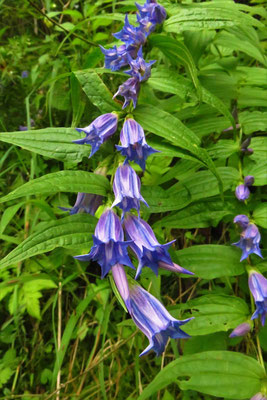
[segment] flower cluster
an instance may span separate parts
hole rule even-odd
[[[147,144],[143,127],[130,117],[126,117],[120,133],[120,145],[116,145],[116,149],[125,158],[124,163],[118,166],[114,176],[113,187],[115,199],[111,207],[107,207],[100,217],[93,236],[93,246],[88,254],[76,256],[75,258],[82,261],[96,260],[101,268],[102,279],[111,271],[118,290],[133,320],[137,326],[149,339],[149,346],[140,354],[143,355],[153,349],[158,356],[164,351],[168,338],[185,338],[190,337],[179,328],[193,318],[181,321],[174,319],[157,299],[139,285],[131,277],[128,282],[124,266],[135,269],[127,249],[131,249],[138,262],[135,279],[139,277],[144,267],[148,267],[157,275],[160,268],[180,273],[189,274],[193,273],[172,262],[168,249],[174,241],[164,244],[160,244],[149,224],[140,218],[140,202],[148,206],[140,191],[141,185],[140,179],[134,169],[129,164],[130,160],[145,170],[147,156],[157,152]],[[165,9],[154,0],[147,0],[143,6],[137,5],[138,11],[137,17],[138,27],[131,25],[126,15],[123,29],[113,36],[125,43],[107,50],[100,47],[105,56],[105,67],[115,71],[129,64],[130,69],[124,72],[131,77],[122,84],[114,96],[123,95],[125,100],[122,108],[126,108],[132,101],[135,108],[141,83],[145,81],[150,77],[152,64],[156,61],[146,62],[143,58],[142,46],[151,32],[155,29],[156,25],[162,23],[166,16]],[[74,142],[81,145],[88,144],[92,147],[90,157],[99,150],[100,146],[112,136],[117,131],[119,119],[116,111],[99,116],[88,126],[84,128],[77,128],[77,131],[84,133],[85,137]],[[102,201],[102,196],[85,193],[78,193],[76,202],[71,209],[66,209],[72,214],[83,212],[94,214]],[[121,208],[121,218],[114,212],[113,207]],[[138,216],[130,213],[132,209],[136,209]]]

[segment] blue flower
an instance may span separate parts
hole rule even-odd
[[[123,72],[137,78],[138,76],[139,82],[145,81],[150,77],[151,73],[151,65],[153,65],[156,61],[156,60],[148,62],[148,63],[143,59],[142,48],[141,46],[137,54],[137,58],[133,59],[129,54],[128,57],[128,61],[131,69]]]
[[[244,179],[244,184],[240,184],[240,185],[236,187],[235,194],[238,200],[243,201],[249,198],[250,194],[250,191],[248,187],[253,185],[254,181],[254,177],[252,176],[246,176]]]
[[[115,200],[112,205],[112,207],[116,206],[120,207],[123,211],[122,219],[124,217],[124,213],[131,210],[133,208],[137,209],[139,215],[140,205],[140,201],[144,202],[147,207],[149,207],[147,203],[141,195],[140,190],[141,183],[139,178],[135,171],[127,164],[117,168],[114,179],[113,188],[115,196]]]
[[[112,35],[123,42],[128,46],[129,45],[139,46],[145,43],[146,39],[145,33],[143,31],[140,27],[135,27],[129,23],[128,16],[127,14],[125,17],[125,22],[123,27],[122,30]]]
[[[246,229],[250,222],[249,219],[246,215],[237,215],[234,219],[234,223],[238,224],[241,228]]]
[[[255,224],[249,223],[244,229],[241,233],[240,237],[240,241],[232,244],[242,249],[242,255],[240,261],[242,261],[247,258],[250,254],[254,253],[261,257],[262,257],[261,251],[259,247],[260,239],[261,241],[261,236],[257,227]],[[233,221],[240,224],[241,223],[236,221],[237,216]]]
[[[81,261],[86,261],[93,260],[98,262],[101,267],[102,277],[103,278],[115,264],[120,263],[128,266],[134,268],[134,267],[128,255],[127,248],[130,242],[128,241],[124,241],[124,236],[120,218],[111,210],[109,209],[102,214],[95,228],[95,235],[93,235],[93,242],[94,244],[89,254],[74,257]]]
[[[173,318],[162,304],[151,294],[140,286],[132,282],[128,284],[125,272],[121,265],[117,265],[111,269],[117,287],[136,326],[146,335],[149,340],[149,346],[139,355],[142,356],[153,350],[158,357],[164,351],[169,338],[179,339],[183,338],[187,338],[191,337],[179,328],[194,318],[189,318],[181,321]]]
[[[83,212],[90,213],[88,214],[94,215],[100,205],[102,204],[103,196],[94,194],[82,193],[78,193],[76,201],[73,207],[71,208],[59,207],[61,210],[66,211],[70,211],[70,215],[71,215]]]
[[[192,274],[192,273],[178,266],[173,263],[170,256],[167,251],[170,246],[175,240],[163,245],[158,242],[151,227],[143,220],[132,215],[127,215],[124,222],[127,235],[132,241],[130,245],[131,248],[137,256],[139,262],[135,279],[138,278],[144,266],[150,267],[157,276],[158,272],[158,268],[168,269],[176,272],[180,272]]]
[[[102,46],[100,46],[100,48],[102,52],[105,56],[105,68],[110,69],[113,71],[116,71],[125,66],[129,63],[128,59],[129,55],[131,57],[136,57],[137,52],[137,48],[135,46],[131,45],[127,46],[126,45],[122,45],[117,48],[117,46],[112,47],[114,48],[106,49]]]
[[[143,6],[140,5],[136,3],[136,7],[138,8],[139,12],[140,15],[137,15],[137,18],[140,25],[146,32],[151,33],[155,28],[156,24],[161,24],[166,18],[166,12],[163,6],[159,5],[155,0],[147,0]]]
[[[79,132],[83,132],[87,135],[85,138],[74,141],[72,143],[83,144],[89,144],[92,146],[91,150],[90,157],[100,148],[101,144],[105,142],[109,137],[115,133],[117,129],[118,119],[117,114],[113,113],[108,113],[102,115],[98,117],[88,126],[84,128],[75,128]]]
[[[151,154],[158,152],[158,151],[149,146],[146,141],[144,131],[140,124],[130,118],[125,121],[122,129],[120,135],[121,146],[116,145],[117,150],[121,152],[122,155],[126,157],[125,164],[129,161],[133,161],[139,165],[145,171],[145,164],[147,157]]]
[[[130,78],[121,85],[120,85],[118,90],[113,97],[113,99],[119,95],[124,97],[125,101],[122,107],[123,109],[127,107],[130,103],[132,100],[134,108],[136,107],[137,103],[137,99],[140,88],[140,83],[138,78],[137,77],[133,77],[131,78]]]
[[[267,310],[267,279],[261,274],[255,270],[253,270],[253,269],[249,271],[249,282],[248,280],[250,290],[254,298],[254,299],[256,306],[256,310],[252,316],[251,320],[252,319],[259,318],[257,317],[261,316],[261,322],[264,327]]]

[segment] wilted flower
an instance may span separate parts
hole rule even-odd
[[[122,67],[127,65],[129,61],[128,60],[128,56],[132,57],[136,57],[137,49],[137,48],[132,45],[127,46],[125,45],[118,46],[120,47],[114,46],[115,47],[109,49],[105,49],[103,46],[99,46],[102,52],[105,56],[105,68],[110,69],[113,71],[117,71],[118,70]]]
[[[179,328],[194,318],[189,318],[181,321],[173,318],[162,304],[153,296],[147,291],[140,286],[132,282],[128,284],[125,272],[122,266],[117,264],[112,269],[114,280],[119,291],[134,322],[139,329],[146,335],[149,340],[149,346],[139,355],[141,356],[145,355],[151,350],[155,351],[156,355],[159,356],[165,349],[166,344],[169,338],[179,339],[191,337]]]
[[[76,201],[73,207],[72,208],[60,207],[59,208],[64,211],[70,211],[70,215],[71,215],[83,212],[90,213],[88,214],[94,215],[100,205],[102,204],[103,196],[94,194],[83,193],[79,193],[78,192]]]
[[[103,278],[115,264],[120,263],[128,266],[134,268],[134,267],[128,255],[127,248],[130,242],[125,241],[120,219],[112,210],[109,209],[102,214],[95,228],[95,235],[93,235],[93,242],[94,244],[89,254],[74,257],[82,261],[86,261],[93,260],[98,262],[101,267],[102,277]]]
[[[113,113],[108,113],[102,115],[98,117],[88,126],[84,128],[75,128],[79,132],[83,132],[87,135],[85,138],[74,141],[72,143],[83,144],[90,144],[92,148],[91,149],[90,157],[100,148],[101,144],[105,142],[109,137],[115,133],[117,129],[118,119],[117,114]]]
[[[130,78],[121,85],[120,85],[118,90],[113,97],[113,99],[119,95],[124,97],[125,101],[122,107],[123,109],[127,107],[130,103],[132,100],[134,108],[136,107],[137,103],[137,99],[140,88],[140,83],[138,78],[137,77],[133,77],[131,78]]]
[[[246,335],[251,329],[251,325],[247,322],[246,322],[237,326],[232,332],[229,336],[231,338],[242,336]]]
[[[127,164],[118,167],[116,171],[114,179],[113,188],[115,196],[115,200],[112,205],[112,207],[116,206],[120,207],[123,211],[123,217],[125,212],[129,211],[134,207],[139,213],[140,207],[140,200],[148,207],[147,203],[140,193],[140,189],[141,185],[140,180],[138,176],[134,170]]]
[[[175,268],[175,264],[172,261],[170,256],[167,251],[170,246],[175,240],[163,245],[158,242],[156,238],[152,229],[147,222],[132,215],[127,215],[124,223],[127,235],[132,241],[130,246],[136,255],[138,259],[139,263],[136,274],[136,279],[138,278],[144,266],[151,268],[155,274],[158,274],[158,268],[169,269],[173,271],[186,273],[193,274],[186,270],[180,271],[177,265]]]
[[[261,236],[257,227],[255,224],[249,223],[241,233],[240,237],[240,241],[232,244],[242,249],[242,255],[240,261],[242,261],[247,258],[250,254],[254,253],[261,257],[262,257],[261,251],[259,247],[260,239],[261,241]],[[237,216],[234,220],[234,222],[238,223],[242,226],[240,222],[241,218],[239,222],[236,221]]]
[[[133,59],[129,54],[128,59],[128,61],[131,69],[123,72],[125,72],[125,73],[138,78],[139,82],[144,81],[145,81],[150,77],[151,73],[151,65],[152,65],[157,61],[151,61],[147,63],[143,58],[142,50],[141,46],[137,54],[137,58]]]
[[[133,161],[139,165],[144,171],[145,167],[146,158],[151,154],[158,152],[158,151],[149,146],[146,141],[144,131],[140,124],[130,118],[125,121],[122,129],[120,135],[121,146],[116,145],[117,150],[121,152],[122,156],[126,156],[125,164],[129,161]]]
[[[256,306],[256,310],[253,315],[251,319],[254,319],[260,316],[261,316],[261,322],[264,327],[267,310],[267,279],[261,274],[255,270],[254,271],[253,269],[249,271],[249,282],[248,280],[250,290],[254,298],[254,299]]]
[[[140,27],[135,27],[129,23],[128,16],[127,14],[125,17],[125,22],[123,27],[122,30],[112,35],[119,40],[123,41],[127,46],[129,45],[133,45],[138,46],[144,44],[146,40],[146,37],[144,33]]]

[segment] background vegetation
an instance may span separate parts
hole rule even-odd
[[[169,383],[170,371],[162,378],[169,384],[165,389],[156,385],[147,396],[152,399],[247,399],[260,390],[260,380],[255,378],[261,353],[267,352],[267,329],[256,324],[254,331],[243,338],[229,339],[230,331],[250,317],[252,312],[244,262],[240,264],[241,251],[230,244],[239,240],[239,232],[232,222],[236,214],[249,214],[261,231],[264,246],[264,231],[267,227],[263,187],[266,181],[266,163],[267,141],[263,134],[267,127],[266,96],[267,76],[265,51],[267,34],[264,25],[267,15],[263,1],[162,1],[169,18],[149,39],[144,49],[146,60],[156,59],[151,78],[143,85],[134,117],[146,130],[149,144],[162,152],[148,159],[146,172],[142,175],[143,195],[151,206],[142,210],[142,217],[149,221],[161,242],[177,239],[170,253],[177,263],[195,273],[194,277],[179,276],[163,271],[157,279],[147,267],[141,277],[141,284],[162,301],[175,318],[196,317],[183,329],[193,337],[186,341],[171,341],[162,357],[156,358],[152,354],[140,359],[139,354],[147,344],[147,339],[134,325],[113,294],[108,278],[101,281],[99,266],[95,263],[86,264],[77,261],[71,256],[89,251],[96,220],[89,215],[66,216],[57,206],[73,206],[78,191],[90,191],[91,182],[86,183],[78,171],[93,171],[101,164],[107,166],[109,175],[113,175],[116,156],[113,145],[118,142],[118,135],[103,146],[93,158],[88,160],[90,147],[71,144],[79,135],[73,128],[85,126],[102,113],[122,108],[110,99],[125,78],[123,73],[111,73],[103,68],[103,56],[98,46],[113,43],[112,33],[121,29],[125,14],[137,11],[133,1],[47,0],[0,0],[0,98],[1,108],[0,187],[2,194],[0,232],[2,260],[0,264],[0,399],[137,399],[159,372],[173,360],[181,360],[180,372]],[[252,175],[256,178],[248,204],[240,203],[233,195],[243,175]],[[34,179],[64,170],[66,174],[36,185]],[[251,137],[252,156],[243,156],[240,149],[241,143]],[[250,260],[264,274],[267,270],[266,262],[253,255]],[[216,371],[218,360],[213,360],[209,351],[225,352],[229,351]],[[109,185],[99,185],[97,191],[111,199],[112,193]],[[195,140],[207,152],[196,154]],[[68,171],[77,171],[76,179]],[[251,358],[244,361],[241,352]]]

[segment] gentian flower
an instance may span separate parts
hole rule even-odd
[[[140,24],[143,18],[144,19],[149,20],[152,24],[156,25],[157,24],[162,24],[162,23],[165,19],[167,14],[165,8],[163,7],[154,0],[146,0],[145,4],[142,6],[136,3],[135,4],[138,9],[140,16],[138,20]]]
[[[151,154],[158,152],[158,151],[149,146],[146,141],[144,131],[140,124],[130,118],[125,121],[122,129],[120,135],[121,146],[116,145],[117,150],[121,152],[122,156],[126,156],[125,164],[129,161],[133,161],[139,165],[145,171],[145,164],[147,157]]]
[[[113,188],[115,196],[115,200],[112,205],[112,207],[116,206],[120,207],[123,211],[122,219],[124,217],[124,213],[128,211],[133,208],[137,210],[139,215],[140,205],[140,200],[148,207],[147,203],[140,193],[140,189],[141,185],[140,180],[138,176],[134,170],[127,164],[117,168],[114,179]]]
[[[102,214],[95,228],[95,235],[93,235],[93,242],[94,244],[89,254],[77,256],[75,258],[82,261],[86,261],[93,260],[98,262],[101,267],[102,277],[103,278],[115,264],[120,263],[128,266],[134,268],[134,267],[127,253],[127,248],[130,242],[124,241],[124,236],[120,218],[111,210],[109,209]]]
[[[134,109],[136,107],[137,103],[137,99],[140,88],[140,83],[138,77],[133,77],[131,78],[130,78],[121,85],[120,85],[118,90],[113,97],[113,99],[119,95],[124,97],[125,101],[122,107],[123,109],[127,107],[130,103],[132,100],[133,102]]]
[[[83,212],[90,213],[88,214],[94,215],[100,205],[102,204],[103,196],[94,194],[83,193],[79,193],[78,192],[76,201],[73,207],[71,208],[59,207],[61,210],[66,211],[70,211],[70,215],[71,215]]]
[[[231,338],[242,336],[246,335],[251,329],[251,327],[250,323],[246,322],[244,322],[236,327],[229,336]]]
[[[251,137],[248,137],[241,145],[241,151],[246,155],[250,155],[254,153],[253,149],[248,147],[249,146],[251,141]]]
[[[130,75],[133,77],[138,77],[139,82],[146,81],[151,75],[151,65],[153,65],[156,61],[156,60],[148,62],[148,63],[143,59],[142,48],[141,46],[137,54],[137,58],[133,59],[129,54],[128,57],[128,61],[131,69],[123,72]]]
[[[23,78],[27,78],[29,76],[29,72],[27,70],[23,70],[25,71],[22,71],[21,76]]]
[[[132,241],[130,245],[131,248],[137,256],[139,263],[137,270],[135,279],[138,278],[144,266],[148,266],[157,276],[159,268],[169,269],[173,271],[193,274],[183,268],[180,272],[176,265],[176,267],[167,251],[170,246],[175,240],[163,245],[158,242],[152,229],[147,222],[132,215],[127,215],[124,223],[127,235]]]
[[[249,219],[246,215],[237,215],[234,219],[234,223],[238,224],[241,228],[246,229],[250,222]]]
[[[125,22],[123,27],[122,30],[112,35],[117,39],[120,40],[126,44],[127,46],[130,45],[138,46],[144,44],[146,40],[146,37],[144,33],[140,27],[135,27],[129,23],[128,16],[127,14],[125,17]]]
[[[254,181],[254,177],[252,176],[246,176],[244,179],[244,184],[242,184],[236,187],[235,194],[238,200],[243,201],[249,198],[250,194],[250,191],[248,187],[253,185]]]
[[[260,316],[261,316],[261,322],[264,327],[267,310],[267,279],[261,274],[252,268],[249,272],[249,278],[248,282],[249,284],[249,288],[254,298],[256,309],[251,319],[254,319]]]
[[[260,239],[261,241],[261,236],[258,229],[256,225],[252,223],[251,223],[247,225],[243,231],[240,236],[240,241],[232,244],[242,249],[242,255],[240,261],[242,261],[247,258],[250,254],[254,253],[261,257],[262,257],[261,251],[259,247]],[[235,221],[237,217],[233,220]]]
[[[98,117],[88,126],[84,128],[75,128],[79,132],[83,132],[87,135],[85,138],[74,141],[72,143],[83,144],[89,144],[92,146],[91,150],[90,157],[100,148],[101,144],[105,142],[108,138],[114,134],[117,130],[118,118],[117,114],[113,113],[108,113],[102,115]]]
[[[118,264],[112,268],[112,273],[117,287],[136,326],[146,335],[149,340],[149,346],[139,355],[141,356],[145,355],[151,350],[155,351],[156,355],[159,356],[165,349],[166,344],[169,338],[179,339],[184,338],[189,338],[190,336],[181,330],[180,326],[185,324],[194,318],[189,318],[181,321],[173,318],[162,304],[151,294],[140,286],[132,282],[129,284],[124,270],[122,266]]]
[[[113,71],[116,71],[125,66],[128,64],[128,56],[132,57],[136,57],[137,52],[137,48],[135,46],[131,45],[127,46],[126,45],[122,45],[117,48],[117,46],[112,47],[114,48],[106,49],[102,46],[100,46],[100,48],[102,52],[105,56],[105,68],[110,69]]]

